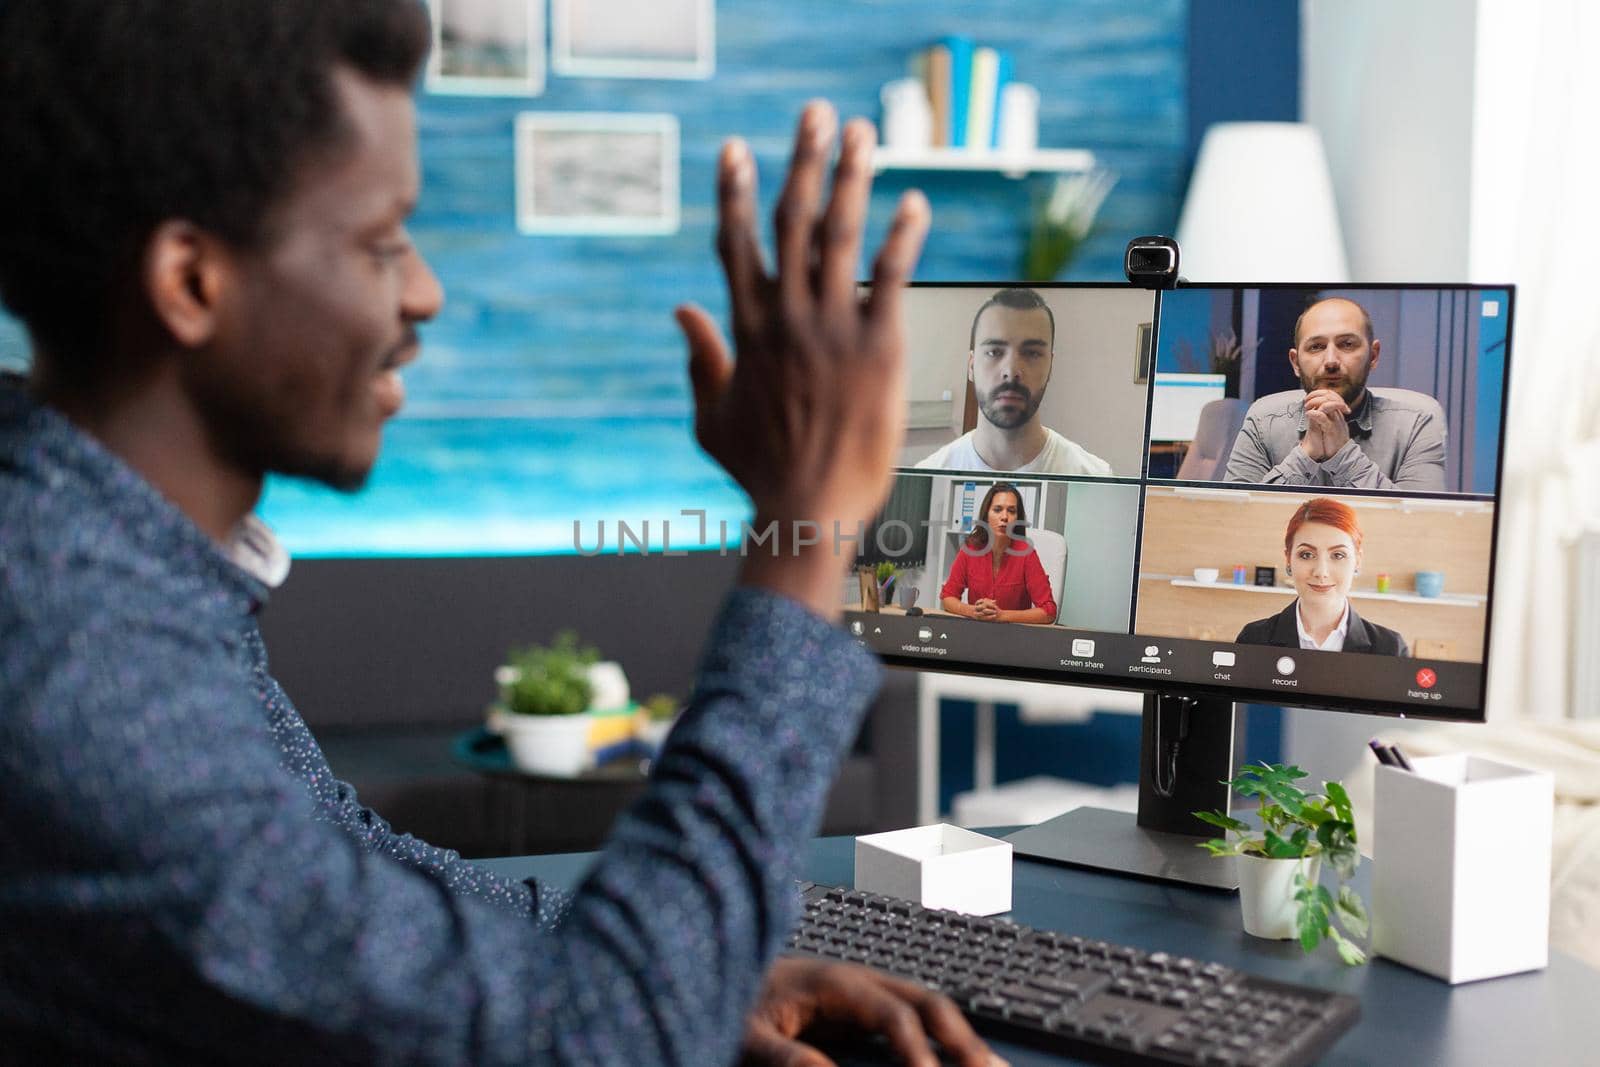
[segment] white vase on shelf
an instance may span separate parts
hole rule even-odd
[[[932,112],[926,89],[920,79],[905,78],[887,82],[881,89],[883,143],[886,147],[905,150],[928,149],[932,140]]]

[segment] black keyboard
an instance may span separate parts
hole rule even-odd
[[[1240,1065],[1244,1067],[1295,1067],[1316,1061],[1360,1016],[1359,1002],[1351,996],[1256,977],[1216,963],[1026,927],[1006,919],[975,917],[854,890],[802,882],[803,917],[789,944],[789,953],[853,962],[916,981],[949,995],[982,1033],[1064,1055],[1115,1064]]]

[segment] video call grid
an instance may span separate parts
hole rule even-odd
[[[1143,383],[1144,415],[1141,426],[1139,475],[1087,476],[1036,471],[1013,477],[1042,485],[1056,483],[1138,486],[1138,510],[1131,535],[1135,550],[1128,591],[1127,627],[1104,630],[1108,634],[1161,637],[1170,635],[1143,635],[1139,629],[1140,566],[1148,534],[1147,497],[1150,489],[1192,489],[1216,492],[1238,492],[1260,497],[1272,494],[1305,496],[1309,491],[1355,503],[1405,500],[1495,504],[1496,493],[1408,488],[1367,488],[1357,489],[1292,485],[1227,483],[1209,479],[1162,477],[1152,473],[1153,415],[1157,384],[1156,375],[1150,372]],[[1510,287],[1366,286],[1372,292],[1416,291],[1458,294],[1463,300],[1482,293],[1504,293],[1507,337],[1509,333],[1513,296]],[[899,473],[982,481],[1008,477],[1008,474],[943,466],[934,468],[902,466]],[[1162,294],[1145,294],[1151,302],[1152,350],[1160,344]],[[1122,287],[1079,285],[1032,286],[1033,290],[1051,293],[1061,290],[1114,290]],[[917,286],[920,290],[961,289],[998,290],[990,285]],[[1499,475],[1500,446],[1497,420],[1495,448],[1496,481]],[[1503,420],[1504,402],[1502,385],[1497,419]],[[1275,288],[1268,286],[1228,287],[1230,292],[1245,288],[1256,290]],[[1277,286],[1281,289],[1308,291],[1310,286]],[[1483,655],[1479,653],[1477,665],[1481,673]],[[1223,291],[1216,287],[1206,287],[1207,291]]]

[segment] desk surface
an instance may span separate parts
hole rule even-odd
[[[1454,987],[1382,959],[1358,968],[1345,968],[1328,947],[1306,958],[1295,942],[1265,942],[1242,933],[1236,895],[1131,879],[1082,869],[1018,859],[1014,867],[1012,919],[1026,924],[1218,961],[1267,977],[1349,993],[1362,1001],[1362,1021],[1320,1062],[1330,1065],[1547,1065],[1595,1063],[1600,1054],[1600,973],[1571,957],[1553,952],[1548,970]],[[569,886],[577,881],[592,857],[591,853],[483,861],[501,873],[519,878],[533,876]],[[849,885],[853,883],[853,838],[837,837],[814,841],[805,873],[818,882]],[[1016,1067],[1064,1062],[1030,1049],[998,1043],[995,1048]],[[1370,901],[1369,886],[1359,877],[1358,886]]]

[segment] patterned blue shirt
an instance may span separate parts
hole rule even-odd
[[[838,630],[785,599],[749,590],[734,592],[716,624],[692,699],[641,800],[619,820],[597,863],[569,901],[497,878],[453,853],[395,833],[334,777],[305,724],[271,676],[255,618],[269,592],[133,471],[57,413],[30,401],[20,379],[0,375],[0,1059],[36,1062],[323,1062],[720,1064],[733,1060],[759,981],[794,918],[793,878],[879,672],[872,658]]]

